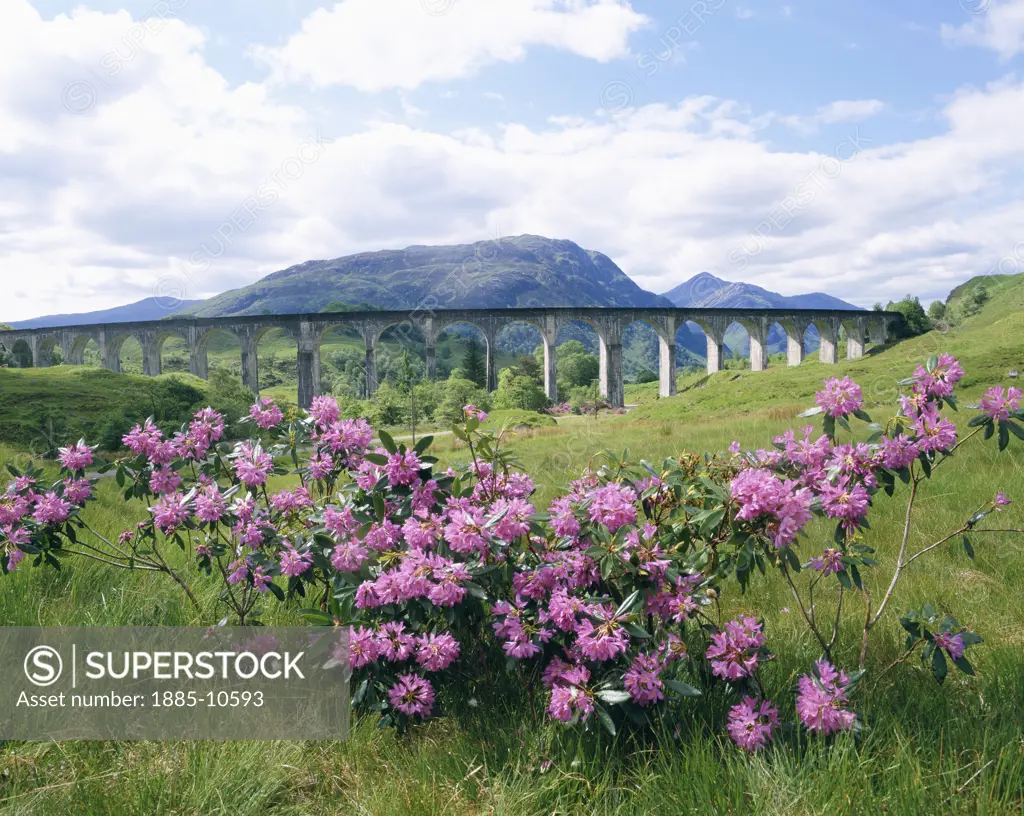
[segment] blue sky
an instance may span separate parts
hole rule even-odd
[[[1024,271],[1024,212],[1019,191],[1024,115],[1024,0],[782,3],[722,0],[344,0],[340,3],[171,0],[7,0],[0,8],[0,116],[9,125],[0,138],[0,274],[8,291],[0,320],[105,307],[153,294],[210,295],[304,260],[418,243],[469,242],[525,232],[568,238],[608,254],[644,287],[662,292],[704,269],[790,294],[821,289],[865,306],[912,291],[926,299],[943,296],[964,278],[991,270]]]

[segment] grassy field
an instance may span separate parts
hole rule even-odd
[[[953,541],[911,567],[884,624],[880,624],[856,705],[869,730],[859,737],[845,734],[831,743],[787,733],[766,753],[750,758],[735,750],[722,733],[726,701],[713,698],[687,721],[679,737],[668,734],[655,746],[637,746],[602,735],[588,737],[545,723],[540,711],[512,695],[484,702],[469,719],[441,718],[401,738],[363,720],[346,743],[8,743],[0,760],[0,813],[247,814],[422,813],[1011,814],[1024,810],[1024,555],[1020,540],[975,541],[974,561]],[[684,450],[722,450],[735,438],[748,447],[766,446],[774,434],[805,423],[794,416],[809,404],[823,377],[847,373],[859,379],[876,420],[892,412],[899,381],[930,353],[947,350],[959,356],[967,372],[962,403],[1024,364],[1024,287],[1012,280],[1001,284],[984,311],[953,334],[934,333],[886,348],[863,359],[827,367],[810,360],[796,369],[777,368],[756,375],[725,371],[711,378],[680,378],[678,397],[656,400],[657,385],[627,387],[627,401],[641,406],[626,416],[574,417],[550,426],[508,432],[506,441],[539,484],[538,505],[544,504],[602,448],[656,461]],[[102,565],[75,561],[59,572],[21,570],[0,585],[0,623],[109,625],[205,623],[217,613],[213,588],[200,591],[204,612],[197,616],[166,577],[113,572]],[[999,456],[994,445],[969,445],[919,497],[912,547],[928,544],[956,526],[999,489],[1019,500],[1000,522],[1019,521],[1024,492],[1024,451],[1020,445]],[[789,688],[819,652],[799,621],[783,583],[757,577],[746,595],[730,590],[723,611],[761,614],[775,659],[766,669],[766,683],[785,720],[795,721]],[[914,661],[879,677],[880,669],[898,656],[902,640],[898,612],[931,601],[986,638],[972,655],[977,677],[952,673],[942,688]],[[866,541],[891,565],[905,511],[906,491],[879,497]],[[95,522],[108,531],[119,530],[137,518],[106,483]],[[859,616],[855,610],[842,626],[836,660],[846,666],[855,661]],[[443,463],[467,457],[456,439],[438,436],[434,448]],[[803,554],[820,551],[830,531],[818,524],[800,546]],[[878,567],[865,579],[875,589],[890,575]],[[0,442],[0,459],[10,460],[25,454]],[[293,622],[288,609],[273,609],[270,621]],[[510,417],[494,415],[495,428]]]

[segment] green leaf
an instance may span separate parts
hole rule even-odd
[[[631,636],[638,639],[648,639],[652,637],[645,629],[635,624],[627,623],[623,626]]]
[[[367,690],[369,686],[369,678],[365,678],[362,682],[353,696],[351,702],[352,706],[357,706],[362,702],[366,695]]]
[[[965,657],[961,656],[953,660],[954,664],[964,673],[973,676],[975,673],[972,666]]]
[[[852,588],[852,581],[850,576],[846,570],[836,573],[837,578],[844,589],[851,590]]]
[[[595,706],[595,710],[602,725],[612,736],[616,736],[616,728],[614,722],[606,709],[602,706]]]
[[[1009,443],[1009,432],[1008,423],[1004,421],[1001,421],[997,424],[999,425],[998,442],[998,447],[999,451],[1005,450]]]
[[[373,492],[373,502],[375,511],[378,521],[383,521],[386,514],[386,506],[382,494],[378,492]]]
[[[686,697],[697,697],[702,696],[702,692],[698,689],[684,682],[676,680],[666,680],[665,685],[681,696]]]
[[[986,423],[989,423],[993,420],[987,415],[979,415],[971,419],[968,423],[968,427],[977,427]]]
[[[835,434],[835,418],[830,415],[826,415],[823,421],[823,432],[830,438],[834,438]]]
[[[608,689],[597,692],[596,696],[604,702],[615,705],[621,704],[630,700],[631,696],[628,692],[624,691]]]
[[[859,409],[854,412],[854,416],[863,421],[867,423],[871,423],[872,421],[870,415],[866,413],[863,409]]]
[[[935,353],[928,358],[926,365],[926,369],[928,373],[932,373],[938,364],[938,357]]]
[[[386,466],[388,463],[388,457],[381,454],[373,453],[368,453],[363,455],[365,459],[373,464],[380,466]]]
[[[973,547],[971,543],[965,534],[962,538],[962,543],[965,553],[973,560],[975,557],[975,552]]]
[[[379,438],[382,445],[390,454],[394,454],[398,452],[398,447],[391,435],[381,429],[378,433]]]
[[[945,679],[948,670],[945,655],[942,649],[936,648],[932,655],[932,671],[937,681],[941,684]]]
[[[1022,440],[1024,440],[1024,428],[1012,421],[1007,420],[1004,424],[1013,435]]]
[[[983,435],[983,439],[987,441],[989,439],[994,435],[995,429],[995,422],[990,422],[985,425],[985,430]]]
[[[617,618],[625,616],[631,612],[641,599],[641,594],[639,590],[635,590],[622,601],[615,613],[614,617]]]
[[[434,437],[432,436],[426,436],[418,441],[414,449],[417,456],[421,454],[432,444]]]

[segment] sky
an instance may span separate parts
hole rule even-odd
[[[791,294],[822,290],[864,307],[913,293],[927,303],[975,274],[1024,272],[1024,0],[792,0],[631,0],[262,0],[0,0],[0,320],[108,308],[154,295],[168,300],[205,298],[306,260],[419,244],[471,243],[526,233],[568,239],[608,255],[643,288],[662,293],[701,271]]]

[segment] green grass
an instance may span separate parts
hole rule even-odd
[[[0,813],[178,813],[287,814],[524,813],[1009,814],[1024,810],[1024,555],[1021,540],[976,537],[974,561],[954,541],[912,565],[873,641],[866,679],[855,704],[869,728],[859,739],[847,734],[829,744],[788,733],[766,754],[751,758],[734,750],[721,733],[726,701],[713,695],[686,720],[681,734],[644,747],[549,725],[513,692],[482,705],[465,718],[446,717],[415,730],[404,740],[364,719],[346,743],[8,743],[0,760]],[[948,349],[964,362],[964,403],[1024,362],[1024,280],[1001,283],[982,313],[953,334],[932,334],[883,349],[864,359],[827,367],[811,360],[796,369],[778,368],[757,374],[724,371],[697,388],[703,377],[679,378],[680,396],[656,400],[657,384],[627,387],[627,401],[641,405],[627,416],[565,417],[558,424],[507,432],[506,442],[537,481],[540,508],[604,447],[656,461],[684,450],[722,450],[735,438],[748,447],[766,446],[774,434],[805,423],[794,415],[810,404],[823,376],[857,377],[876,419],[892,412],[898,382],[929,354]],[[165,577],[116,572],[102,565],[68,560],[61,572],[23,569],[0,583],[0,624],[200,624],[216,614],[215,589],[198,581],[204,612],[197,616]],[[1024,455],[1019,444],[1000,456],[993,445],[967,445],[920,494],[911,546],[917,548],[942,536],[1001,488],[1023,500]],[[770,645],[778,657],[766,668],[765,681],[785,720],[793,721],[791,685],[818,654],[781,582],[756,577],[746,596],[729,587],[722,613],[755,612],[764,616]],[[880,669],[900,654],[899,611],[932,601],[986,638],[972,654],[977,677],[952,673],[942,688],[914,661],[879,677]],[[889,565],[899,542],[907,491],[901,488],[892,500],[879,496],[866,540]],[[111,533],[134,521],[137,511],[119,504],[111,483],[104,483],[94,520]],[[856,660],[858,612],[854,610],[841,627],[837,662],[848,666]],[[458,439],[438,436],[433,447],[442,464],[468,457]],[[830,529],[818,522],[801,545],[802,553],[821,550]],[[877,567],[865,580],[877,592],[889,575]],[[292,622],[293,610],[273,608],[271,622]],[[22,456],[17,447],[0,445],[0,460]],[[997,520],[1006,524],[1020,518],[1020,503]],[[490,420],[496,427],[509,417],[495,411]],[[828,608],[836,598],[825,593],[819,602]]]

